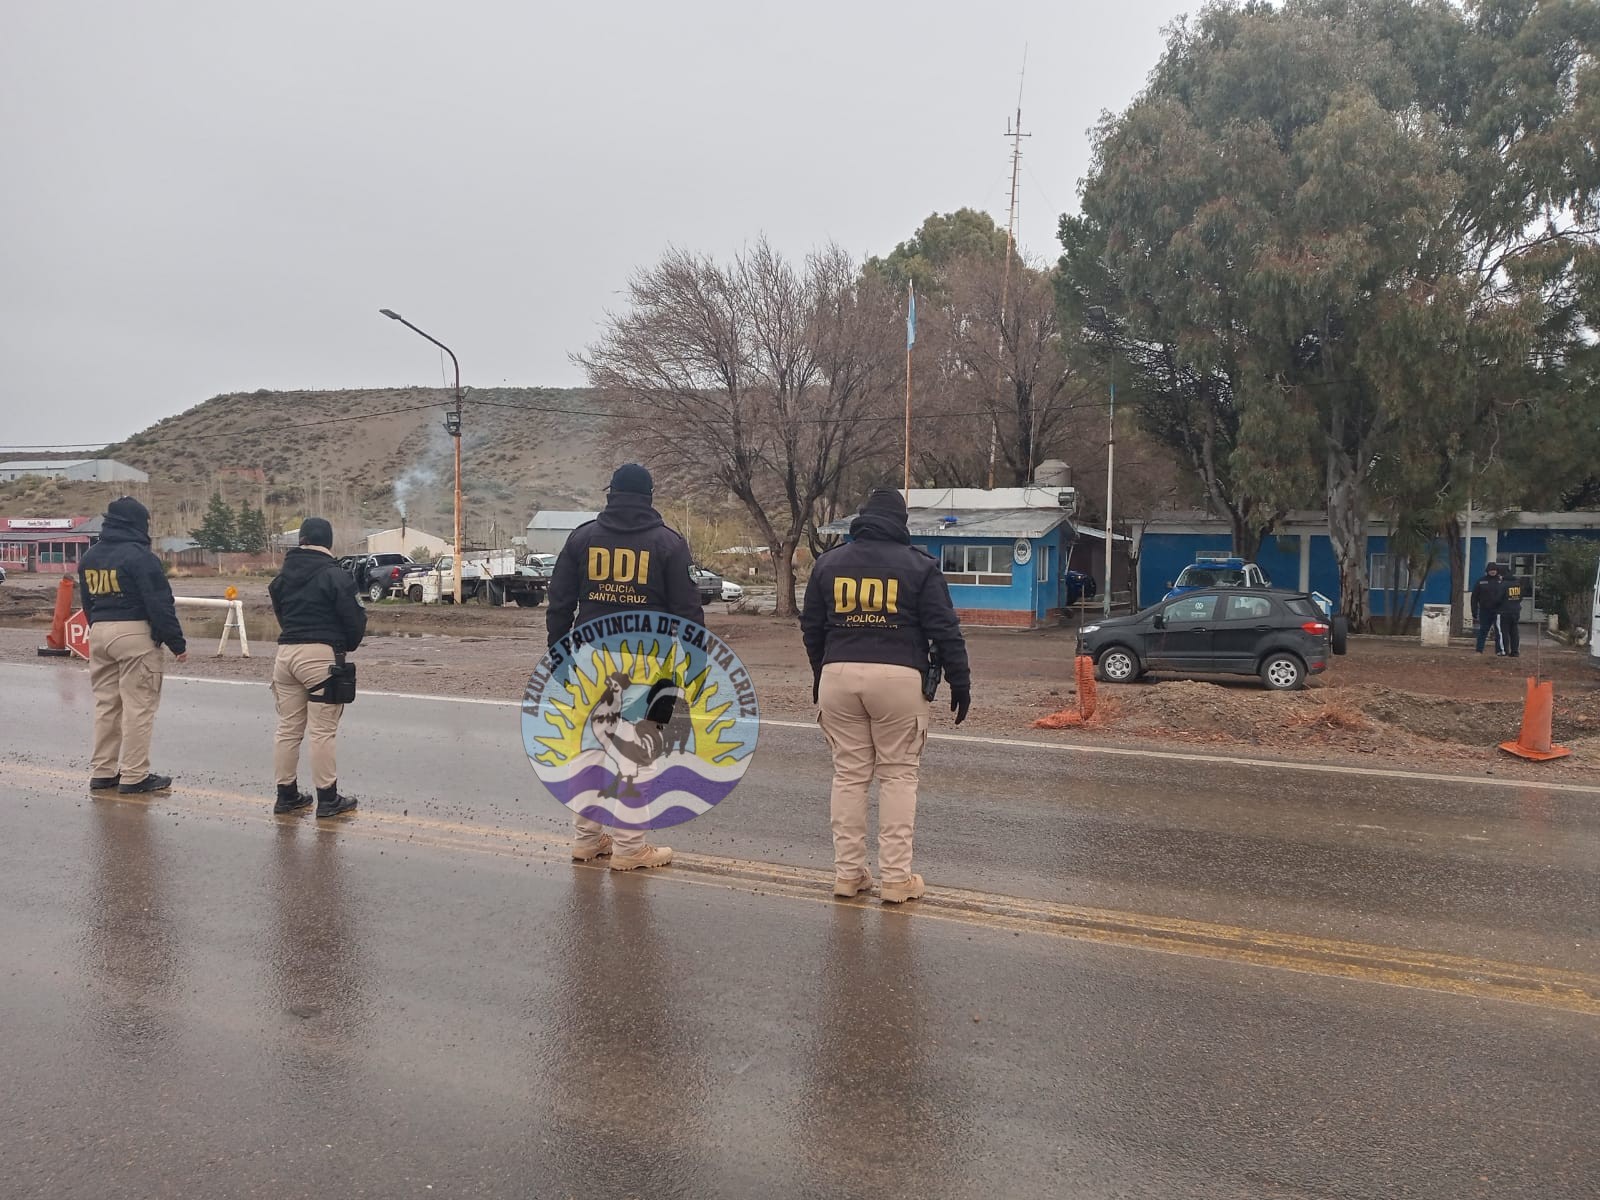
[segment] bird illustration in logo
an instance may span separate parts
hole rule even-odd
[[[616,778],[598,794],[608,798],[633,798],[640,795],[635,782],[640,771],[650,767],[672,749],[682,750],[687,747],[690,725],[685,712],[676,712],[676,701],[686,698],[683,690],[668,678],[659,679],[649,687],[644,719],[634,722],[622,716],[627,691],[632,681],[626,673],[615,672],[607,677],[607,686],[595,704],[588,719],[597,741],[616,771]]]

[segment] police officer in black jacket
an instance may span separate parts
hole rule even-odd
[[[307,517],[301,524],[298,547],[287,552],[282,568],[267,588],[280,629],[272,685],[278,719],[274,751],[274,768],[277,786],[274,813],[290,813],[311,804],[312,796],[299,792],[297,778],[301,744],[309,729],[311,766],[318,818],[333,817],[357,807],[356,799],[339,793],[335,740],[344,705],[315,701],[312,692],[326,681],[335,662],[360,645],[366,629],[366,612],[358,602],[355,580],[332,556],[333,528],[325,518]]]
[[[879,779],[879,859],[882,901],[896,903],[921,897],[925,880],[911,871],[918,770],[929,719],[922,681],[932,646],[951,686],[951,709],[959,725],[970,708],[970,671],[960,624],[938,561],[909,542],[907,505],[898,490],[874,488],[849,530],[853,540],[820,556],[810,575],[800,624],[814,677],[814,699],[820,703],[819,721],[832,749],[834,772],[830,805],[836,867],[834,895],[848,898],[873,887],[867,852],[867,796],[872,778]]]
[[[112,501],[104,515],[100,539],[82,557],[78,570],[84,614],[89,623],[91,685],[94,697],[94,741],[90,790],[116,789],[126,795],[169,790],[172,778],[150,772],[150,745],[164,677],[162,646],[168,648],[180,663],[186,660],[186,642],[163,566],[150,547],[149,512],[141,502],[126,496]]]
[[[1520,657],[1520,624],[1523,598],[1531,593],[1531,579],[1513,574],[1507,571],[1504,590],[1497,614],[1497,625],[1501,649],[1506,656]]]
[[[1470,599],[1471,613],[1476,625],[1476,652],[1483,653],[1488,636],[1492,631],[1495,641],[1495,653],[1502,656],[1505,652],[1499,618],[1500,610],[1506,594],[1506,583],[1499,563],[1492,561],[1486,564],[1484,576],[1479,579],[1473,588]]]
[[[547,595],[547,643],[553,646],[577,624],[620,612],[654,610],[702,624],[705,618],[698,590],[690,576],[690,552],[684,537],[666,525],[653,506],[653,480],[648,470],[638,464],[625,464],[614,471],[603,512],[571,533],[556,561]],[[572,859],[585,862],[610,854],[612,870],[661,866],[671,862],[671,849],[646,844],[642,831],[613,828],[611,832],[595,821],[577,817]]]

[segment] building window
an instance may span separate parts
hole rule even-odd
[[[1011,586],[1011,545],[996,546],[956,543],[943,546],[941,558],[942,568],[948,583],[983,586]]]
[[[1402,557],[1390,555],[1386,553],[1374,553],[1369,556],[1369,590],[1405,592],[1413,589],[1412,577],[1409,563]],[[1391,580],[1391,571],[1396,572]]]

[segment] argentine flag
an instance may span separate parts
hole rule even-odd
[[[916,318],[914,284],[908,281],[908,312],[906,322],[906,346],[908,351],[915,345],[915,326]]]

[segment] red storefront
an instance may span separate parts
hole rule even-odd
[[[103,518],[96,517],[33,518],[0,518],[0,567],[10,570],[47,574],[75,574],[82,555],[98,538]]]

